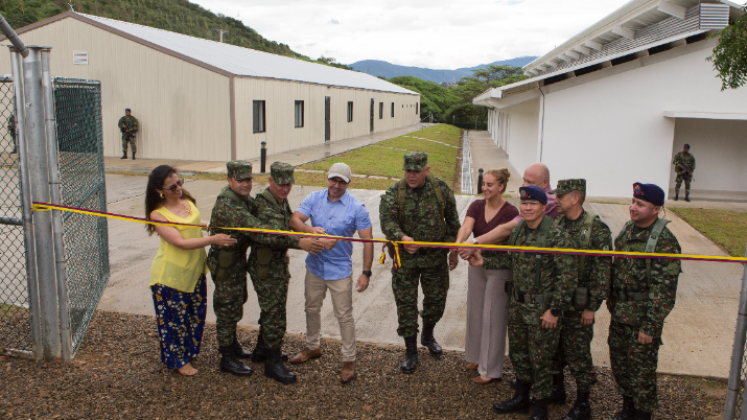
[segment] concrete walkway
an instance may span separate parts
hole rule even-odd
[[[477,195],[477,183],[480,167],[486,171],[493,169],[508,168],[511,174],[505,193],[515,197],[519,197],[519,189],[522,185],[522,174],[518,172],[514,166],[509,162],[507,154],[495,144],[487,131],[469,131],[470,148],[470,152],[472,159],[472,177],[473,193]]]
[[[738,305],[742,268],[741,264],[698,262],[684,262],[679,284],[677,306],[667,319],[660,356],[659,372],[727,378]],[[147,237],[143,226],[116,220],[109,220],[111,278],[98,309],[153,316],[152,300],[148,286],[150,265],[159,245],[159,237]],[[370,287],[363,293],[354,292],[354,311],[358,340],[367,342],[403,344],[396,332],[396,309],[391,288],[391,258],[383,266],[376,263],[380,254],[377,248]],[[446,312],[436,331],[436,337],[445,348],[463,350],[466,312],[467,272],[465,263],[461,262],[457,269],[452,272]],[[147,178],[107,174],[107,194],[110,212],[143,216],[143,195]],[[291,249],[291,278],[288,300],[288,332],[305,333],[305,323],[303,285],[305,253]],[[670,212],[667,217],[673,220],[670,227],[679,239],[684,253],[718,255],[726,255],[722,250]],[[185,186],[196,198],[203,219],[208,219],[216,196],[225,183],[216,181],[188,180]],[[603,308],[598,314],[593,345],[594,364],[609,366],[607,342],[609,315]],[[587,210],[600,214],[615,234],[628,219],[627,206],[595,203],[587,205]],[[351,190],[351,194],[363,202],[371,214],[375,237],[383,237],[379,226],[378,209],[381,191]],[[339,338],[339,329],[332,312],[331,300],[326,298],[323,309],[323,333],[326,337]],[[256,327],[259,314],[255,293],[250,289],[241,325]],[[296,208],[305,196],[320,188],[296,186],[289,197],[291,207]],[[457,203],[462,221],[468,205],[477,197],[457,196]],[[362,269],[362,245],[354,244],[354,273]],[[208,322],[216,321],[209,305]],[[212,302],[212,284],[209,280],[209,301]],[[255,186],[254,194],[262,187]]]
[[[319,160],[348,151],[414,132],[423,128],[435,125],[427,123],[420,123],[400,128],[347,139],[329,142],[322,144],[267,156],[267,173],[271,163],[277,161],[285,162],[295,166]],[[148,172],[159,165],[166,164],[176,167],[180,172],[203,173],[226,173],[225,162],[173,160],[161,159],[139,159],[135,160],[106,157],[105,162],[105,170],[110,171],[123,171]],[[260,173],[260,158],[248,159],[253,165],[253,173]]]

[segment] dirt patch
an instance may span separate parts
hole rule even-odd
[[[71,363],[37,363],[28,359],[0,356],[0,419],[167,419],[174,418],[207,419],[251,418],[264,419],[496,419],[490,408],[496,400],[511,398],[512,392],[507,381],[513,378],[510,364],[506,364],[504,381],[479,386],[470,380],[477,373],[465,370],[462,352],[446,352],[442,358],[436,360],[420,349],[420,364],[415,375],[404,375],[398,371],[404,349],[398,347],[358,343],[357,379],[346,385],[339,383],[341,363],[339,342],[331,340],[323,340],[323,356],[304,365],[292,367],[300,381],[291,385],[282,385],[263,376],[262,364],[250,364],[256,370],[253,376],[243,379],[220,373],[214,325],[207,324],[202,352],[195,364],[201,373],[189,379],[166,371],[158,358],[155,318],[97,311],[76,359]],[[659,380],[660,405],[655,419],[713,419],[723,408],[723,398],[711,395],[697,379],[660,375]],[[595,419],[610,419],[621,403],[609,369],[598,369],[599,382],[591,391]],[[569,405],[551,407],[550,417],[556,419],[566,414],[575,397],[575,386],[568,375]],[[292,353],[304,348],[301,336],[287,336],[285,350]],[[247,346],[256,342],[256,330],[242,329],[239,333],[240,341]],[[507,415],[501,419],[525,419],[527,415]]]

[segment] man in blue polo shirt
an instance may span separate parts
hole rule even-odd
[[[291,358],[290,363],[304,363],[310,359],[320,357],[322,353],[320,346],[321,324],[321,309],[328,288],[330,290],[335,316],[339,322],[342,341],[343,368],[341,378],[342,383],[349,382],[355,375],[354,367],[356,350],[355,327],[352,309],[352,259],[353,243],[346,241],[340,241],[332,248],[315,255],[309,254],[306,260],[307,272],[305,279],[305,305],[307,328],[306,348]],[[343,163],[334,163],[329,171],[327,184],[329,189],[309,194],[294,213],[290,221],[290,226],[294,231],[350,237],[357,231],[360,238],[372,239],[372,225],[369,214],[364,205],[346,191],[352,178],[350,166]],[[373,243],[364,243],[363,270],[358,279],[355,287],[358,292],[364,291],[368,286],[373,258]],[[304,223],[311,218],[311,226]]]

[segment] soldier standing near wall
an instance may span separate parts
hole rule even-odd
[[[690,148],[689,144],[684,144],[683,151],[676,154],[673,160],[673,164],[675,168],[676,175],[675,196],[674,200],[678,202],[680,189],[683,179],[685,183],[685,193],[686,191],[685,201],[689,202],[690,200],[689,196],[692,177],[696,164],[694,156],[689,153]]]
[[[122,134],[122,143],[123,155],[121,159],[127,159],[127,146],[129,143],[132,150],[132,160],[136,159],[137,146],[136,143],[136,135],[139,130],[139,121],[131,113],[131,111],[128,107],[125,111],[125,116],[121,117],[118,123],[118,126]]]
[[[563,308],[563,315],[560,320],[561,333],[557,352],[553,360],[553,393],[550,398],[552,403],[564,403],[566,399],[563,370],[567,364],[576,381],[577,387],[577,400],[563,420],[590,420],[592,412],[589,399],[591,386],[597,382],[591,352],[595,313],[607,298],[610,284],[612,258],[599,256],[577,256],[578,266],[578,286],[572,296],[571,306]],[[571,248],[609,251],[613,247],[610,229],[597,215],[588,212],[582,207],[585,199],[586,179],[559,180],[557,187],[552,193],[557,195],[556,201],[560,214],[555,220],[556,227],[565,231]]]
[[[209,230],[212,235],[224,233],[239,241],[235,245],[228,247],[211,247],[207,261],[215,287],[213,298],[213,305],[216,316],[216,327],[220,355],[220,370],[239,376],[250,376],[254,370],[237,360],[251,358],[253,353],[243,350],[237,339],[236,326],[243,316],[243,307],[247,299],[246,253],[250,243],[250,233],[245,231],[224,230],[219,227],[257,227],[257,220],[253,214],[254,201],[250,196],[253,183],[252,164],[244,161],[232,161],[227,163],[227,184],[218,196],[212,212],[209,226],[215,226]]]
[[[398,241],[454,242],[461,226],[459,220],[454,194],[445,182],[430,174],[426,153],[407,153],[404,158],[404,178],[389,188],[381,198],[380,217],[381,228],[387,239]],[[449,254],[448,249],[434,248],[422,248],[417,245],[404,245],[404,252],[400,251],[400,268],[392,270],[392,284],[398,315],[398,334],[404,338],[406,346],[406,357],[401,366],[402,372],[412,374],[417,366],[417,352],[418,314],[417,299],[419,282],[424,294],[422,313],[423,325],[421,344],[427,347],[431,355],[438,356],[443,352],[433,335],[435,325],[443,316],[449,284],[449,269],[453,270],[458,262],[458,253]]]
[[[286,308],[288,285],[290,278],[288,248],[301,249],[316,254],[326,247],[334,246],[335,241],[319,240],[287,236],[253,233],[252,237],[254,244],[248,260],[248,268],[258,299],[260,310],[260,329],[257,345],[253,353],[252,360],[256,362],[265,361],[264,375],[285,384],[296,382],[296,375],[288,370],[283,363],[287,356],[283,357],[281,349],[286,328]],[[268,229],[288,231],[292,213],[287,198],[292,188],[294,181],[293,167],[287,163],[275,162],[271,166],[270,185],[255,196],[255,214],[261,226]]]
[[[618,386],[618,393],[623,396],[623,407],[613,420],[650,420],[657,405],[657,380],[658,350],[662,343],[661,337],[665,319],[675,305],[678,280],[681,269],[681,261],[673,259],[652,259],[615,257],[612,281],[612,292],[607,304],[611,314],[611,322],[608,340],[612,371]],[[657,217],[664,202],[664,191],[656,185],[636,183],[630,210],[630,220],[623,228],[615,241],[615,251],[681,254],[681,248],[676,238],[666,226],[668,220]]]

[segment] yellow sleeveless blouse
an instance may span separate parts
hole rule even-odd
[[[201,248],[193,250],[183,250],[169,243],[161,238],[159,249],[151,267],[151,276],[150,285],[159,284],[187,293],[193,293],[197,282],[200,277],[208,272],[205,249]],[[200,225],[201,220],[199,211],[190,200],[186,200],[192,209],[191,214],[185,218],[180,217],[163,207],[154,210],[171,222],[196,225]],[[202,229],[198,227],[175,227],[185,239],[202,238]]]

